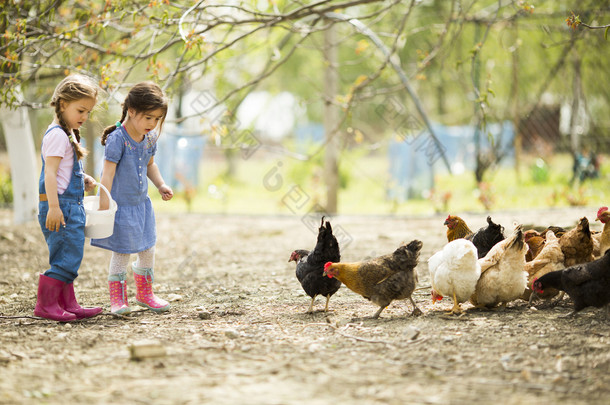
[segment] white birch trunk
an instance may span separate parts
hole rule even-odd
[[[19,224],[36,220],[38,211],[38,182],[39,174],[31,127],[27,108],[23,107],[13,110],[0,106],[0,120],[5,136],[10,163],[13,194],[13,201],[14,223]]]

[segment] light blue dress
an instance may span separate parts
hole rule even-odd
[[[91,239],[91,245],[120,253],[128,254],[141,252],[152,247],[156,244],[156,234],[155,217],[148,191],[147,167],[150,160],[156,153],[158,136],[154,130],[148,133],[141,142],[135,142],[129,135],[122,125],[107,136],[105,148],[104,159],[117,164],[111,192],[112,197],[116,202],[118,206],[115,218],[113,235],[103,239]]]

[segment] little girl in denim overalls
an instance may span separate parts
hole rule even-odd
[[[79,143],[80,137],[78,129],[87,119],[89,113],[96,103],[97,87],[89,78],[79,75],[73,75],[65,78],[55,89],[51,105],[55,107],[55,119],[44,134],[41,148],[42,168],[39,183],[40,200],[39,205],[39,222],[49,250],[49,263],[51,267],[44,274],[40,274],[36,306],[34,312],[36,316],[64,322],[93,316],[102,312],[101,308],[82,308],[76,300],[73,283],[77,276],[84,252],[85,232],[85,213],[83,205],[84,191],[93,189],[95,185],[94,179],[84,173],[81,159],[87,152]]]
[[[156,186],[163,199],[167,201],[173,197],[173,190],[165,184],[158,167],[154,161],[158,135],[155,130],[161,128],[168,107],[166,99],[158,85],[150,82],[136,84],[129,92],[123,104],[122,118],[114,125],[106,128],[102,137],[102,143],[105,147],[103,172],[100,181],[110,192],[117,205],[113,234],[107,238],[91,240],[91,245],[113,251],[109,267],[109,285],[111,313],[126,314],[130,312],[126,284],[130,255],[137,254],[137,261],[131,264],[136,288],[136,303],[157,312],[167,311],[171,306],[168,302],[155,296],[152,287],[154,279],[154,252],[156,241],[156,229],[154,212],[148,192],[148,178]],[[100,195],[100,209],[107,209],[109,202],[106,195]]]

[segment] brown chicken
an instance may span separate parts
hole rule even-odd
[[[487,226],[480,228],[477,232],[472,232],[464,220],[459,217],[449,215],[444,223],[448,227],[447,234],[448,242],[451,242],[457,239],[463,238],[472,242],[476,246],[478,258],[484,257],[490,250],[493,246],[504,239],[504,227],[493,222],[490,216],[487,217]]]
[[[418,281],[416,269],[420,251],[423,245],[421,241],[414,240],[408,244],[401,246],[392,253],[365,261],[352,263],[326,263],[324,267],[324,274],[331,278],[335,277],[351,290],[376,304],[381,308],[372,316],[377,319],[381,312],[394,300],[409,299],[414,307],[412,315],[418,315],[422,313],[415,303],[411,296]]]
[[[535,230],[531,229],[524,232],[524,240],[528,246],[528,250],[526,254],[526,262],[532,261],[541,251],[544,247],[545,243],[545,239],[540,233]]]
[[[549,230],[553,232],[557,238],[561,238],[566,232],[567,231],[563,228],[558,226],[550,226],[540,233],[544,237],[547,233]]]
[[[608,211],[608,207],[601,207],[598,211],[596,221],[599,221],[604,224],[603,230],[599,236],[599,252],[597,252],[597,256],[603,256],[608,248],[610,248],[610,211]]]
[[[577,264],[586,263],[594,260],[593,253],[593,244],[588,219],[583,216],[576,227],[564,233],[559,240],[562,251],[565,257],[564,262],[565,267],[569,267]]]
[[[473,233],[463,219],[457,216],[449,215],[443,224],[447,226],[447,238],[448,242],[458,239],[463,238]]]
[[[507,303],[521,297],[526,287],[527,279],[527,274],[524,270],[527,247],[523,240],[522,226],[518,224],[512,235],[495,245],[484,258],[477,260],[481,266],[481,276],[478,281],[474,293],[469,301],[477,308],[493,308],[500,304],[505,307]]]
[[[529,302],[532,292],[532,284],[534,280],[550,272],[563,269],[564,267],[564,255],[559,244],[559,240],[552,231],[548,231],[545,238],[546,242],[538,255],[531,261],[526,263],[524,268],[528,275],[527,287],[521,298]],[[560,291],[556,289],[548,288],[538,298],[548,299],[556,296]]]

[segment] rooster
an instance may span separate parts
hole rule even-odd
[[[365,261],[352,263],[337,263],[329,262],[324,265],[324,274],[332,279],[336,278],[344,284],[351,290],[376,304],[381,308],[372,317],[377,319],[381,312],[394,300],[409,299],[414,307],[412,315],[418,315],[422,313],[411,296],[418,280],[416,269],[420,251],[423,245],[421,241],[414,240],[407,245],[402,245],[392,253]]]
[[[438,300],[443,299],[442,294],[453,297],[453,307],[450,313],[458,314],[462,311],[459,304],[468,301],[474,291],[481,272],[481,267],[477,260],[477,251],[473,243],[464,239],[457,239],[444,246],[442,250],[436,253],[428,260],[432,292],[433,303]]]
[[[447,236],[448,242],[462,238],[472,241],[477,249],[478,254],[478,258],[484,257],[495,244],[501,241],[505,238],[503,233],[504,229],[501,225],[496,224],[492,221],[490,216],[487,217],[487,221],[488,225],[479,229],[478,231],[473,233],[463,219],[457,216],[449,215],[444,223],[448,227]]]
[[[578,264],[589,262],[594,260],[593,253],[593,244],[588,219],[583,216],[576,227],[564,233],[559,240],[562,251],[565,257],[565,267],[569,267]]]
[[[296,276],[305,292],[311,297],[311,302],[308,311],[310,314],[313,310],[313,305],[317,295],[321,295],[326,297],[325,311],[327,313],[330,297],[337,292],[341,285],[340,281],[336,279],[330,279],[324,276],[323,272],[325,263],[329,261],[340,261],[340,252],[338,243],[332,232],[332,228],[328,220],[325,225],[323,216],[322,221],[317,238],[317,242],[312,252],[305,250],[295,250],[290,257],[289,262],[296,261]]]
[[[536,295],[544,294],[547,289],[554,288],[566,292],[570,297],[574,303],[574,310],[568,316],[572,315],[589,306],[601,307],[610,303],[610,252],[606,252],[601,258],[591,262],[575,265],[562,270],[555,271],[548,273],[533,281],[533,290]]]
[[[481,276],[478,281],[473,295],[470,300],[473,305],[479,308],[492,308],[500,304],[505,307],[507,303],[521,297],[526,287],[527,275],[524,269],[527,246],[524,242],[522,226],[517,225],[512,235],[494,246],[485,257],[478,260],[481,267]]]
[[[596,221],[599,221],[604,224],[603,230],[599,236],[599,255],[602,256],[605,254],[606,250],[610,248],[610,211],[608,211],[608,207],[601,207],[598,211]]]

